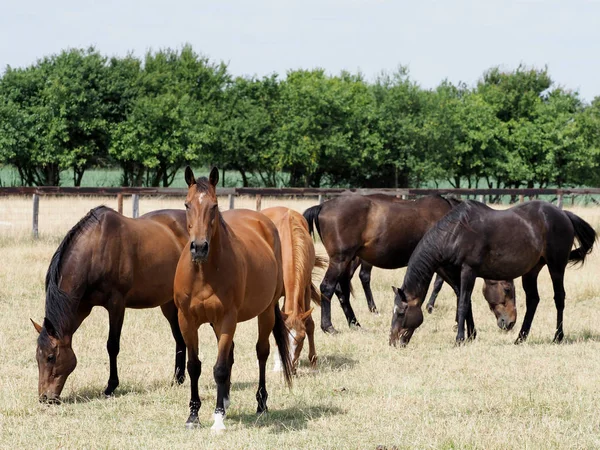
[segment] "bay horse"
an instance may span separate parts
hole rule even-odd
[[[438,195],[423,197],[413,201],[390,201],[379,196],[344,195],[334,198],[322,204],[311,207],[304,212],[311,234],[316,230],[319,234],[329,256],[329,265],[320,287],[323,298],[321,310],[321,329],[327,333],[336,333],[331,321],[331,298],[337,288],[339,300],[349,325],[360,326],[350,303],[350,266],[353,258],[359,258],[371,265],[387,269],[394,269],[406,266],[412,253],[427,230],[461,201],[450,198],[446,199]],[[502,313],[506,326],[512,326],[516,320],[516,309],[512,308],[509,315]]]
[[[198,414],[201,404],[197,386],[202,367],[198,355],[198,329],[201,324],[211,323],[218,342],[218,354],[213,373],[217,388],[217,397],[212,430],[218,432],[225,429],[224,419],[229,402],[231,369],[233,364],[234,345],[233,340],[237,324],[258,316],[258,339],[256,350],[259,366],[259,386],[256,394],[258,414],[267,411],[266,362],[270,352],[269,335],[273,333],[283,365],[285,380],[291,386],[292,364],[288,347],[288,332],[279,308],[278,299],[285,294],[282,266],[281,245],[278,232],[273,222],[261,213],[240,209],[219,212],[216,191],[219,175],[218,169],[214,166],[209,176],[196,179],[190,167],[186,167],[185,175],[188,191],[185,202],[189,241],[182,252],[177,266],[174,284],[174,298],[178,311],[179,324],[188,352],[188,371],[191,387],[190,414],[185,427],[192,428],[199,424]]]
[[[188,239],[184,211],[166,210],[152,212],[135,219],[128,218],[105,206],[99,206],[89,211],[66,235],[52,257],[46,276],[45,284],[46,298],[43,325],[31,321],[38,333],[36,356],[39,372],[38,393],[41,401],[57,403],[67,378],[76,367],[77,359],[72,348],[72,337],[94,306],[105,307],[109,314],[109,331],[107,345],[110,363],[110,376],[103,394],[111,396],[119,384],[117,358],[120,348],[120,336],[126,308],[151,308],[160,306],[163,314],[168,320],[176,343],[175,380],[182,384],[185,373],[185,344],[179,329],[176,310],[173,300],[173,281],[180,254]]]
[[[312,368],[316,369],[317,359],[314,337],[315,326],[312,316],[311,300],[320,306],[320,294],[312,282],[312,276],[314,267],[325,268],[326,264],[324,259],[316,256],[313,241],[308,230],[308,225],[302,214],[285,207],[273,207],[260,211],[274,223],[279,233],[282,249],[283,278],[285,289],[285,300],[282,315],[290,332],[289,344],[293,370],[296,371],[305,338],[308,337],[309,347],[308,359]],[[281,363],[276,354],[274,371],[278,371],[282,368]]]
[[[537,280],[540,270],[547,264],[553,286],[555,306],[557,310],[557,322],[554,342],[561,342],[564,336],[563,327],[563,314],[565,297],[564,282],[564,272],[568,263],[583,263],[587,255],[591,252],[596,239],[596,232],[588,223],[576,215],[543,201],[533,201],[518,205],[506,210],[495,210],[482,203],[470,200],[456,207],[426,233],[411,256],[401,290],[394,287],[396,293],[390,333],[390,344],[407,344],[415,330],[423,321],[421,305],[434,273],[438,271],[450,282],[459,287],[457,345],[465,341],[464,318],[471,313],[471,295],[476,277],[484,277],[500,280],[511,280],[522,275],[522,282],[526,295],[526,313],[516,343],[526,341],[540,297],[537,288]],[[575,240],[579,241],[579,248],[572,249]]]

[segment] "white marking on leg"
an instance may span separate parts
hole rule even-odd
[[[224,414],[216,413],[214,415],[213,413],[214,422],[211,428],[212,432],[221,432],[225,430],[226,428],[224,422]]]

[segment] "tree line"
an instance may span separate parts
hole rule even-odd
[[[360,74],[329,75],[322,70],[290,70],[283,79],[276,74],[263,77],[233,77],[224,63],[211,61],[186,45],[180,48],[149,52],[144,56],[106,57],[94,48],[65,50],[24,68],[7,67],[0,79],[0,164],[16,167],[22,185],[60,185],[63,171],[71,172],[74,185],[79,186],[87,169],[97,167],[119,167],[123,186],[169,186],[181,166],[214,164],[240,173],[243,185],[290,186],[406,187],[448,181],[453,187],[536,187],[576,185],[599,186],[600,142],[600,96],[588,104],[575,92],[555,84],[546,69],[521,67],[509,72],[491,67],[474,86],[443,81],[434,89],[424,89],[411,79],[405,67],[369,82]]]

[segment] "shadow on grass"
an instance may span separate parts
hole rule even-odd
[[[328,356],[319,355],[317,367],[317,372],[329,372],[341,370],[345,370],[350,369],[354,367],[358,364],[358,360],[342,355],[332,354],[334,355],[326,355]]]
[[[586,329],[576,332],[566,333],[564,338],[561,343],[555,345],[569,345],[587,342],[600,342],[600,333],[599,333]],[[542,345],[553,344],[553,337],[549,336],[545,338],[528,339],[526,345]]]
[[[149,392],[160,390],[170,387],[179,387],[183,388],[183,385],[178,385],[174,383],[170,385],[164,382],[156,381],[149,385],[133,384],[123,383],[125,384],[120,384],[112,395],[107,397],[104,393],[105,387],[93,386],[88,386],[61,398],[61,403],[66,404],[85,403],[97,400],[104,399],[119,398],[131,394],[146,394]]]
[[[316,405],[305,408],[297,407],[282,409],[274,409],[265,414],[260,415],[251,413],[231,414],[230,419],[233,421],[239,421],[245,426],[251,427],[270,428],[270,432],[275,433],[284,433],[303,429],[307,428],[309,422],[323,417],[327,417],[345,413],[342,409],[336,407],[322,406]]]

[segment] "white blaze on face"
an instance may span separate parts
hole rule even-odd
[[[274,352],[274,359],[273,372],[279,372],[283,371],[283,368],[281,359],[280,355],[278,351]]]
[[[204,197],[206,196],[206,193],[200,193],[198,199],[199,204],[201,205]]]
[[[224,424],[224,415],[219,413],[214,413],[216,414],[213,414],[214,421],[213,425],[210,429],[214,432],[220,432],[225,430],[226,428]]]
[[[296,346],[297,348],[297,343],[296,338],[297,334],[295,329],[290,330],[289,339],[289,349],[292,362],[295,356]]]

